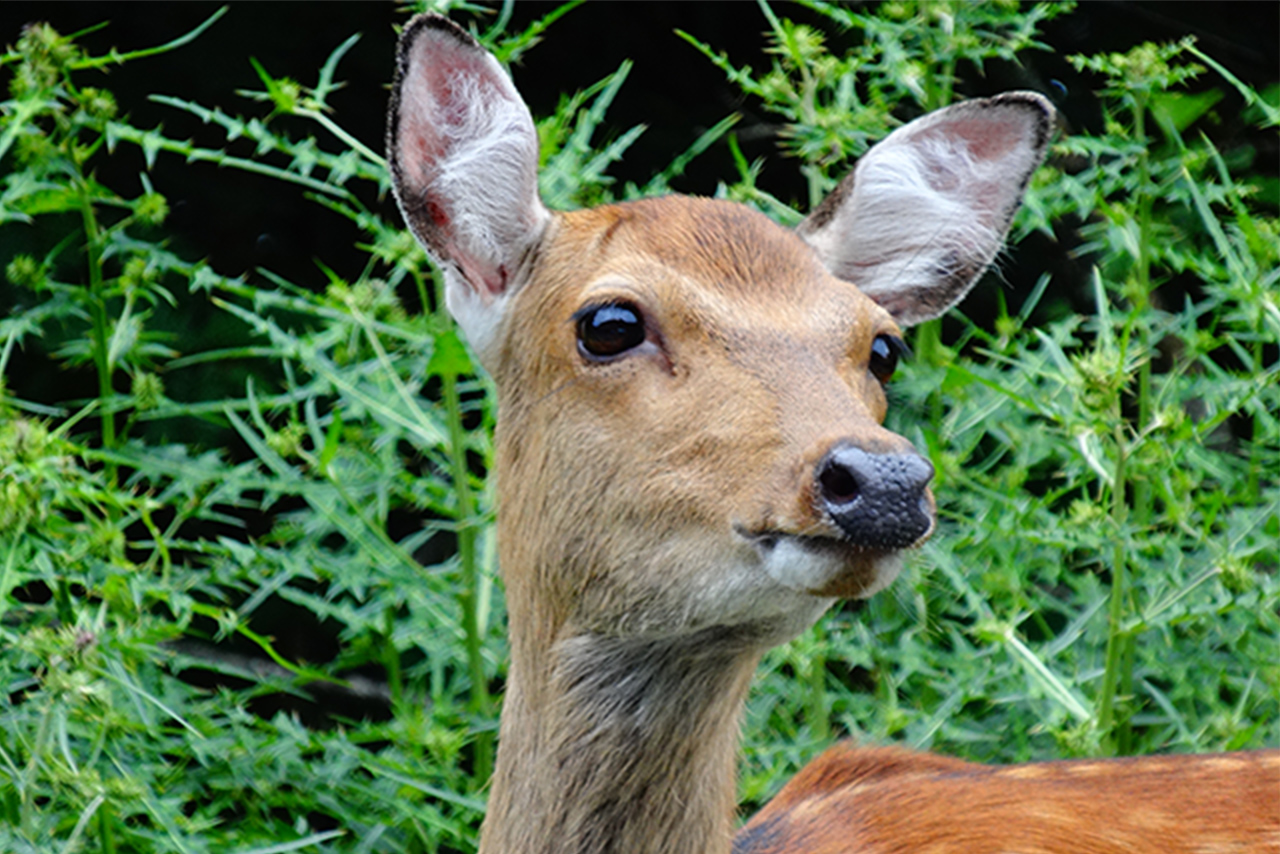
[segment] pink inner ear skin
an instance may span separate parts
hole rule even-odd
[[[437,161],[445,153],[443,144],[438,136],[428,133],[425,128],[419,127],[407,129],[412,135],[411,144],[405,146],[404,150],[411,152],[413,156],[400,165],[412,171],[411,177],[418,183],[425,183],[427,179],[426,171],[418,164]]]
[[[935,129],[929,131],[930,135],[944,135],[964,139],[972,156],[982,160],[995,160],[1005,155],[1021,141],[1024,135],[1023,125],[1015,121],[994,122],[987,118],[980,120],[975,119],[951,121]]]
[[[442,228],[448,224],[451,218],[441,203],[434,199],[428,199],[426,204],[428,214],[436,226]]]
[[[473,75],[468,77],[468,63],[462,62],[451,63],[443,61],[446,57],[439,57],[423,75],[430,77],[427,86],[435,119],[442,126],[446,128],[459,126],[467,118],[468,110],[464,97],[459,97],[457,90],[465,87],[469,83],[480,89],[484,88],[482,81]]]
[[[474,72],[485,63],[486,57],[446,36],[425,32],[413,52],[411,69],[404,82],[401,100],[401,133],[405,143],[401,166],[415,183],[423,187],[431,176],[418,164],[438,162],[448,156],[455,129],[465,124],[469,115],[468,98],[475,96],[466,87],[488,88],[483,76]]]
[[[426,187],[431,177],[427,167],[439,161],[446,153],[445,141],[436,131],[429,118],[425,116],[419,100],[405,105],[401,112],[397,130],[399,137],[394,154],[407,188],[420,191]],[[412,88],[406,83],[406,91]]]

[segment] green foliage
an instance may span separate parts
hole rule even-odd
[[[831,616],[820,633],[776,652],[751,709],[746,794],[763,797],[827,740],[833,721],[843,730],[992,761],[1179,750],[1223,750],[1276,743],[1280,671],[1276,666],[1280,504],[1280,362],[1280,298],[1276,207],[1259,192],[1248,150],[1221,154],[1196,127],[1222,93],[1184,94],[1177,87],[1202,71],[1183,57],[1204,57],[1188,42],[1072,61],[1098,74],[1107,129],[1103,136],[1064,136],[1034,182],[1013,233],[1047,230],[1050,222],[1080,223],[1081,255],[1094,263],[1089,315],[1072,314],[1034,327],[1029,322],[1049,282],[1046,277],[1016,315],[1001,313],[989,331],[976,326],[902,370],[889,423],[929,451],[935,465],[942,529],[925,548],[908,581],[871,601],[862,615],[848,608]],[[1161,288],[1188,287],[1193,293],[1167,298]],[[863,686],[849,691],[850,667]]]
[[[442,311],[438,282],[413,239],[386,218],[384,160],[340,125],[328,102],[354,37],[337,47],[309,85],[253,61],[262,89],[241,93],[259,112],[244,116],[169,96],[152,100],[196,117],[225,138],[224,148],[202,146],[131,124],[112,92],[80,82],[85,72],[183,47],[222,14],[160,48],[92,56],[45,24],[29,28],[3,58],[9,97],[0,106],[0,231],[35,236],[2,262],[12,305],[0,323],[0,851],[417,852],[475,848],[506,654],[490,524],[490,393]],[[1085,312],[1041,311],[1047,276],[1019,309],[944,342],[936,324],[917,333],[918,360],[897,379],[891,425],[933,458],[942,528],[895,587],[860,610],[848,606],[767,660],[748,710],[744,796],[758,803],[835,735],[901,742],[985,760],[1259,746],[1280,740],[1280,669],[1276,664],[1280,522],[1280,303],[1277,210],[1246,149],[1220,150],[1200,131],[1222,94],[1179,88],[1200,74],[1243,96],[1257,127],[1274,127],[1278,109],[1188,42],[1074,60],[1098,79],[1105,132],[1063,137],[1034,182],[1014,236],[1079,230],[1092,273]],[[812,0],[805,6],[855,41],[846,53],[828,48],[835,35],[795,24],[763,4],[773,66],[759,75],[686,34],[736,85],[785,122],[784,151],[797,160],[815,202],[867,146],[909,114],[949,103],[964,74],[1040,47],[1036,26],[1069,6],[890,2],[870,14]],[[315,281],[291,282],[268,270],[233,279],[166,244],[167,200],[144,172],[131,187],[103,185],[100,164],[127,151],[264,174],[348,220],[368,260],[354,276],[320,268]],[[644,186],[617,187],[608,173],[644,128],[602,140],[608,107],[626,88],[629,63],[539,118],[545,199],[565,208],[668,190],[692,159],[730,133],[735,116],[710,128]],[[91,390],[37,403],[11,368],[19,354],[92,376]],[[757,171],[728,136],[740,176],[719,191],[791,224],[800,214],[756,186]],[[271,635],[294,614],[333,631],[337,654],[317,663]],[[183,353],[180,314],[211,310],[240,331],[225,346]],[[507,62],[520,57],[571,3],[520,32],[506,33],[508,7],[480,38]],[[385,703],[386,719],[313,713],[358,695]],[[233,376],[238,392],[222,396],[217,374]],[[324,133],[297,137],[298,119]]]
[[[488,466],[488,397],[436,305],[435,284],[415,243],[360,204],[352,184],[387,185],[382,159],[350,138],[324,114],[337,62],[354,41],[341,44],[311,87],[272,77],[258,65],[265,91],[246,94],[280,113],[311,119],[352,147],[335,152],[271,129],[270,118],[248,120],[169,99],[235,138],[246,135],[259,146],[254,160],[202,148],[111,119],[109,95],[75,86],[76,48],[45,26],[20,41],[4,131],[17,153],[5,177],[4,220],[57,217],[64,236],[44,255],[19,254],[5,265],[9,283],[34,295],[31,307],[0,322],[5,363],[23,342],[59,340],[47,353],[69,369],[85,363],[97,369],[99,395],[64,412],[6,395],[0,441],[3,590],[6,699],[0,709],[0,848],[11,850],[197,851],[300,850],[426,851],[473,847],[496,714],[487,687],[501,660],[484,488],[465,464],[469,453]],[[324,194],[316,200],[350,219],[368,240],[370,264],[355,282],[331,272],[318,294],[264,271],[258,284],[221,276],[203,262],[187,262],[153,237],[167,206],[142,175],[140,195],[124,198],[93,179],[93,163],[121,142],[137,144],[151,163],[161,151],[273,175]],[[179,355],[152,326],[151,305],[179,303],[213,305],[244,325],[246,345]],[[283,605],[340,628],[339,656],[320,667],[281,653],[261,612]],[[388,721],[335,721],[336,730],[307,730],[293,713],[262,714],[279,699],[353,695],[364,689],[382,697],[395,715]],[[213,420],[245,447],[238,457],[182,443],[158,444],[138,438],[140,424],[187,424]],[[230,364],[247,366],[243,395],[232,399],[171,400],[165,386]],[[409,314],[398,301],[400,283],[410,284],[429,311]],[[430,520],[393,539],[395,513]],[[215,642],[234,640],[255,654],[207,654]],[[431,375],[442,383],[434,405],[417,391]],[[246,528],[259,516],[273,522],[265,535],[251,538]],[[371,666],[387,676],[370,690],[359,674]]]
[[[783,119],[784,151],[801,160],[800,168],[809,183],[809,207],[818,204],[843,176],[846,165],[900,123],[894,115],[907,105],[926,111],[948,105],[957,82],[957,63],[968,62],[981,71],[985,60],[1015,60],[1019,51],[1044,48],[1035,38],[1037,24],[1070,10],[1070,4],[1036,4],[1025,12],[1008,3],[973,3],[932,0],[883,3],[874,13],[860,13],[823,0],[802,0],[802,4],[831,22],[839,31],[857,29],[864,39],[842,56],[833,54],[827,46],[828,34],[777,16],[765,0],[757,0],[769,27],[769,53],[775,57],[768,72],[757,74],[748,66],[736,67],[727,56],[689,34],[677,33],[724,71],[731,82],[759,100],[762,108]],[[745,201],[757,197],[749,186],[737,189]]]

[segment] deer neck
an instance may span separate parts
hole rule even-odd
[[[480,848],[482,854],[506,852],[598,854],[602,852],[728,854],[733,833],[738,719],[760,653],[740,629],[713,628],[681,638],[621,639],[585,633],[567,633],[540,649],[533,649],[513,614],[512,637],[513,659],[502,717],[496,771]]]

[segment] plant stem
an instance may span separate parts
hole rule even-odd
[[[1253,423],[1252,438],[1250,444],[1250,462],[1248,470],[1246,496],[1251,506],[1256,506],[1261,502],[1260,481],[1260,474],[1264,469],[1263,454],[1264,442],[1262,438],[1265,428],[1259,415],[1255,414],[1252,419]],[[1252,347],[1253,363],[1250,369],[1257,375],[1262,375],[1265,371],[1264,344],[1266,340],[1265,322],[1260,315],[1256,325],[1256,336]]]
[[[820,646],[810,658],[808,671],[809,703],[808,719],[813,737],[820,743],[828,742],[830,735],[830,717],[825,686],[826,665],[827,657]]]
[[[937,21],[921,20],[922,28],[926,31],[936,31],[945,42],[941,48],[941,59],[934,49],[935,43],[932,39],[924,38],[925,65],[929,72],[925,76],[923,83],[925,99],[922,105],[926,111],[933,111],[949,105],[952,99],[956,62],[955,44],[957,40],[954,30],[957,23],[956,4],[937,4],[928,11],[941,14]],[[922,3],[918,8],[917,14],[927,18],[926,4]],[[950,27],[943,26],[949,20]],[[931,73],[936,68],[938,73]]]
[[[1108,618],[1108,630],[1103,683],[1100,693],[1098,711],[1098,727],[1105,752],[1113,755],[1117,748],[1115,736],[1115,702],[1120,671],[1125,657],[1124,600],[1127,592],[1126,563],[1127,537],[1123,536],[1127,523],[1127,507],[1125,502],[1127,453],[1123,424],[1118,422],[1115,429],[1116,461],[1112,490],[1112,519],[1115,532]]]
[[[110,816],[110,809],[109,804],[103,804],[97,813],[98,829],[101,842],[101,851],[105,854],[115,854],[117,847],[115,843]]]
[[[1151,185],[1150,162],[1145,127],[1146,98],[1140,92],[1133,99],[1133,122],[1135,138],[1142,143],[1138,156],[1138,254],[1135,272],[1136,280],[1133,290],[1132,310],[1138,333],[1138,411],[1134,436],[1145,436],[1152,417],[1151,312],[1151,258],[1150,245],[1154,238],[1152,224],[1154,189]],[[1152,492],[1148,478],[1139,476],[1133,483],[1132,522],[1137,530],[1145,530],[1150,523],[1152,511]],[[1132,665],[1136,638],[1126,633],[1122,637],[1119,667],[1119,690],[1122,696],[1131,696],[1133,681]],[[1117,723],[1115,748],[1123,756],[1130,751],[1132,733],[1128,714]],[[1121,483],[1120,500],[1125,500]]]
[[[448,436],[448,453],[456,507],[455,520],[458,555],[462,585],[457,598],[461,612],[468,669],[471,684],[469,710],[477,725],[474,772],[470,778],[485,787],[492,774],[495,749],[494,713],[483,656],[484,638],[479,619],[480,590],[483,583],[477,537],[485,525],[478,514],[475,497],[470,486],[470,472],[467,462],[466,434],[456,372],[445,370],[440,373]],[[443,276],[434,278],[435,288],[434,313],[441,329],[454,328],[446,307]],[[423,311],[430,308],[424,301]]]
[[[1151,329],[1150,316],[1151,266],[1150,243],[1153,239],[1152,227],[1153,190],[1151,186],[1150,165],[1145,130],[1145,98],[1135,96],[1133,114],[1135,138],[1143,143],[1138,156],[1139,189],[1137,198],[1139,235],[1136,275],[1132,309],[1136,317],[1140,360],[1138,367],[1138,415],[1135,435],[1142,436],[1150,422],[1152,405],[1151,381],[1150,336]],[[1135,484],[1134,516],[1136,525],[1142,526],[1147,523],[1151,507],[1151,495],[1148,482],[1139,479]]]
[[[110,403],[114,393],[112,382],[113,367],[110,357],[110,326],[107,314],[107,298],[104,292],[103,263],[101,252],[101,234],[89,192],[83,181],[79,181],[78,187],[85,239],[85,247],[89,278],[89,311],[92,323],[91,350],[98,377],[98,393],[103,449],[114,450],[117,444],[113,412]],[[116,482],[116,466],[112,463],[105,463],[105,470],[108,483],[114,486]]]
[[[941,369],[943,366],[941,356],[941,319],[935,319],[920,324],[917,328],[914,342],[918,363]],[[944,410],[940,383],[933,386],[929,392],[926,403],[929,427],[935,436],[941,433]]]
[[[382,647],[382,657],[393,709],[401,709],[404,698],[403,685],[403,677],[399,654],[394,641],[395,617],[395,608],[388,606],[384,611],[384,625]]]
[[[477,516],[474,496],[470,487],[462,413],[456,375],[444,372],[441,376],[444,402],[449,435],[449,453],[455,498],[457,502],[456,531],[462,586],[458,599],[462,612],[462,621],[471,686],[470,711],[477,721],[487,724],[492,717],[492,705],[483,658],[483,636],[479,621],[479,593],[482,582],[477,544],[481,523]],[[486,783],[492,771],[494,750],[494,732],[486,726],[478,729],[474,779]]]

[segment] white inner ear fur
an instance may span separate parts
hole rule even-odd
[[[1048,138],[1052,108],[1045,99],[1032,93],[1010,93],[990,100],[967,102],[924,116],[894,132],[860,159],[854,173],[798,230],[835,275],[850,281],[892,313],[900,325],[907,326],[935,317],[960,300],[996,255],[1031,172],[1041,161]]]
[[[823,258],[831,258],[840,276],[854,282],[871,298],[893,286],[924,285],[937,275],[940,260],[954,257],[956,262],[980,254],[986,262],[1001,238],[990,203],[1002,170],[1009,168],[993,161],[977,161],[963,141],[937,135],[907,144],[891,145],[867,155],[857,170],[851,199],[843,206],[832,226],[810,237],[811,243]]]
[[[492,371],[498,354],[498,344],[510,297],[511,291],[495,294],[483,294],[470,286],[463,278],[462,274],[446,266],[442,268],[445,276],[445,302],[450,313],[470,344],[480,364]]]
[[[429,196],[444,200],[450,219],[451,244],[468,280],[485,296],[500,294],[507,286],[506,279],[526,246],[535,239],[548,214],[536,196],[537,139],[531,118],[523,103],[480,83],[474,76],[456,72],[448,85],[450,99],[435,109],[446,153],[438,163],[428,186]]]

